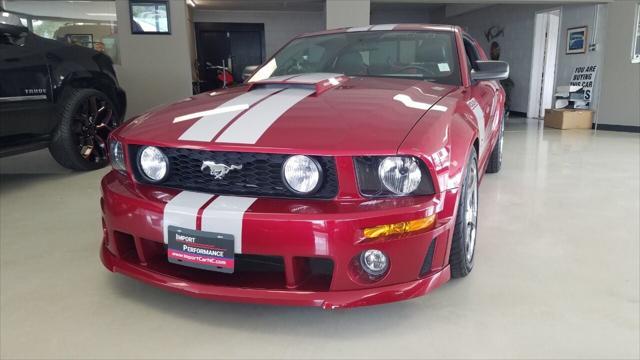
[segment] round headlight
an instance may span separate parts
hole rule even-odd
[[[318,189],[321,183],[321,166],[316,160],[310,157],[302,155],[295,155],[290,157],[284,162],[283,169],[283,177],[287,186],[294,192],[300,194],[308,194]]]
[[[169,165],[168,159],[160,149],[152,146],[146,146],[139,152],[138,161],[139,167],[144,176],[151,182],[159,182],[163,180],[168,173]]]
[[[124,154],[123,147],[122,143],[116,140],[111,140],[109,145],[110,155],[111,164],[114,169],[122,172],[126,171],[126,167],[124,158]]]
[[[406,195],[416,190],[421,182],[421,171],[417,160],[411,157],[388,157],[380,162],[378,169],[378,174],[383,184],[388,190],[397,195]]]

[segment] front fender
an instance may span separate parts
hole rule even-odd
[[[473,120],[473,115],[462,99],[463,95],[460,89],[442,99],[428,111],[414,127],[398,149],[398,154],[409,154],[420,158],[425,161],[434,181],[434,186],[437,192],[442,192],[460,187],[464,170],[471,150],[476,142],[478,131],[477,126]]]

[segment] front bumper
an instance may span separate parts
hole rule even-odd
[[[101,252],[102,263],[109,269],[162,288],[201,298],[231,301],[286,305],[317,306],[329,309],[379,304],[407,299],[425,294],[450,279],[448,261],[451,235],[457,194],[455,190],[432,196],[400,199],[333,201],[260,198],[251,205],[242,218],[242,253],[236,256],[280,259],[279,266],[270,265],[265,268],[238,269],[234,274],[225,274],[189,268],[168,263],[163,238],[163,213],[165,205],[180,191],[134,183],[129,178],[112,171],[102,179],[103,241]],[[374,242],[363,242],[362,228],[422,218],[435,212],[437,216],[436,227],[401,236],[382,238]],[[374,282],[364,275],[356,261],[361,252],[373,248],[384,251],[390,260],[390,267],[386,275]],[[314,263],[330,264],[318,270]]]

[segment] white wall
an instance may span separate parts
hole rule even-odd
[[[325,16],[324,12],[313,12],[293,11],[289,12],[279,11],[229,11],[207,10],[200,10],[196,8],[193,13],[193,22],[247,23],[263,23],[265,27],[265,42],[267,57],[269,57],[276,51],[295,36],[304,33],[325,30]]]
[[[607,33],[604,35],[606,56],[601,68],[602,80],[602,95],[599,106],[599,123],[617,125],[640,127],[640,63],[631,64],[632,31],[633,27],[635,6],[637,2],[619,1],[608,5]]]
[[[535,12],[542,7],[538,5],[502,5],[487,7],[465,13],[463,15],[442,19],[438,22],[462,26],[472,37],[477,40],[488,55],[490,42],[485,39],[484,31],[493,26],[504,26],[504,35],[494,40],[501,45],[501,60],[509,62],[511,71],[510,76],[515,84],[513,90],[511,107],[512,111],[527,112],[529,91],[530,71],[532,60],[532,50]]]
[[[419,7],[411,7],[399,5],[392,8],[388,6],[380,7],[372,7],[370,21],[371,24],[387,24],[410,23],[431,23],[430,11],[426,8],[422,9]]]
[[[329,29],[357,26],[364,26],[370,24],[370,0],[326,0],[326,28]]]
[[[605,49],[607,45],[602,36],[602,32],[606,30],[607,10],[607,5],[601,5],[598,17],[597,35],[596,33],[595,16],[598,5],[571,5],[562,7],[561,29],[558,53],[558,65],[556,69],[556,85],[568,85],[572,77],[575,67],[587,65],[597,65],[596,82],[593,91],[593,101],[590,107],[597,112],[597,105],[600,98],[601,90],[601,83],[603,76],[601,67]],[[584,54],[566,54],[566,49],[567,45],[566,40],[567,28],[588,25],[588,40],[589,44],[593,44],[595,39],[598,42],[596,51],[588,51]]]
[[[494,40],[501,45],[501,59],[510,63],[511,71],[511,78],[515,84],[512,95],[512,110],[526,113],[528,109],[529,88],[531,72],[535,12],[561,7],[561,25],[558,55],[558,65],[556,69],[556,81],[558,85],[568,83],[575,66],[591,64],[600,66],[602,59],[604,46],[599,46],[598,51],[584,54],[565,55],[566,28],[583,25],[587,25],[591,33],[594,27],[595,4],[574,4],[559,6],[548,4],[525,5],[507,4],[482,8],[459,16],[440,19],[435,20],[439,22],[460,25],[474,37],[488,54],[490,42],[485,39],[484,31],[490,27],[496,25],[505,27],[504,35]],[[598,101],[599,88],[596,83],[594,90],[594,104]],[[606,25],[606,15],[600,18],[600,30]],[[597,80],[601,78],[601,74],[597,74]],[[588,41],[591,42],[591,34]]]
[[[116,10],[119,21],[118,35],[121,61],[121,65],[116,67],[118,79],[127,94],[128,107],[127,112],[128,117],[141,113],[148,109],[161,104],[177,101],[192,94],[190,56],[187,28],[186,4],[182,1],[170,1],[171,35],[132,35],[129,20],[129,2],[125,0],[116,0]]]

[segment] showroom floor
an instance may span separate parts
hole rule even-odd
[[[44,151],[1,160],[2,182],[0,197],[0,301],[0,358],[117,358],[190,358],[194,357],[289,358],[325,357],[391,358],[468,358],[540,358],[544,357],[639,358],[640,298],[640,134],[562,130],[542,129],[536,120],[513,119],[507,125],[504,165],[500,174],[486,176],[481,188],[480,223],[476,267],[468,279],[451,281],[427,297],[383,306],[331,312],[310,308],[290,308],[210,302],[169,293],[105,271],[99,261],[100,222],[98,181],[105,172],[69,173],[56,166]]]

